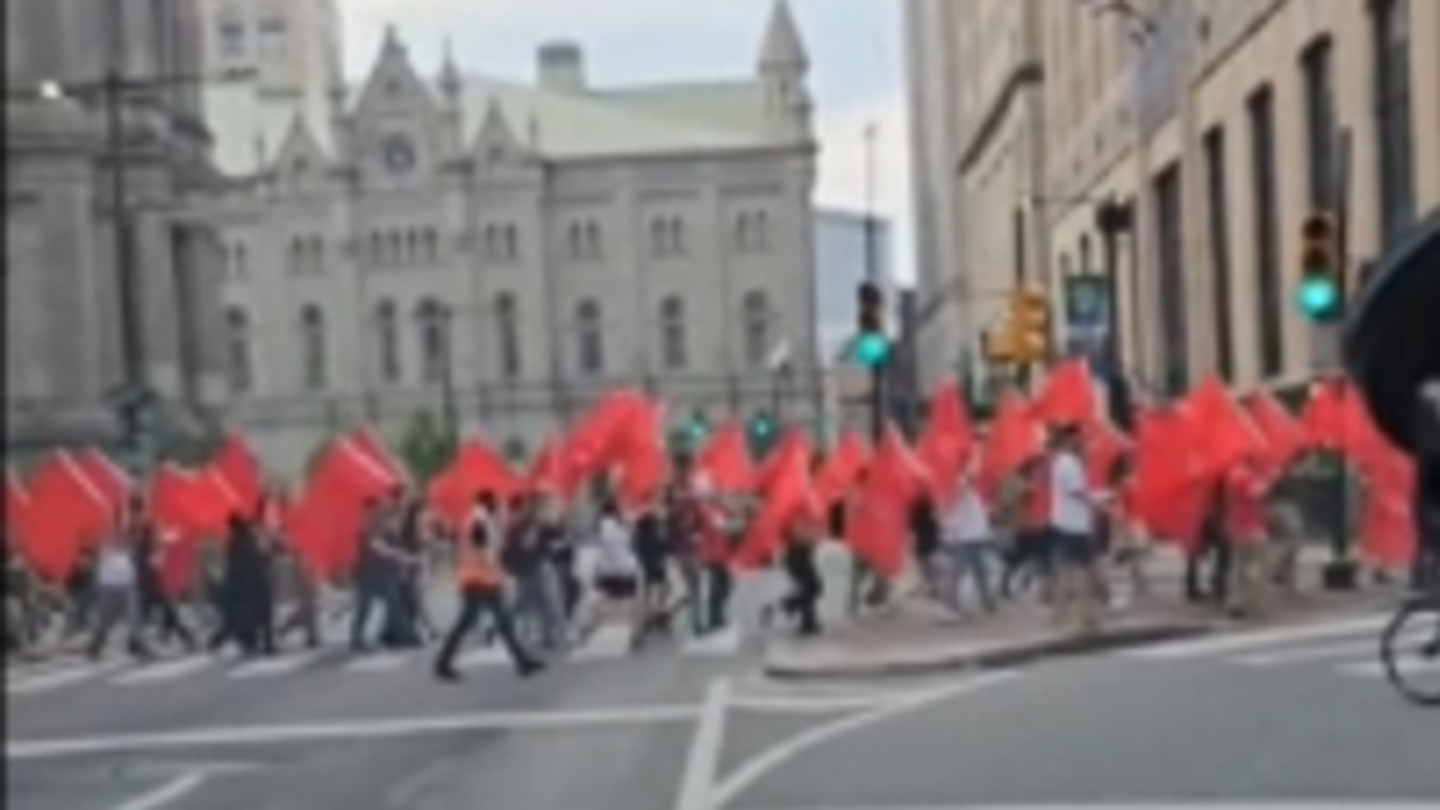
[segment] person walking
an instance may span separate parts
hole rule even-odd
[[[1050,520],[1060,564],[1055,602],[1057,622],[1064,624],[1073,612],[1080,634],[1089,635],[1099,631],[1101,601],[1105,592],[1097,527],[1097,512],[1106,502],[1106,494],[1091,489],[1086,468],[1080,453],[1081,432],[1077,425],[1065,425],[1057,431],[1049,464]]]
[[[86,652],[90,659],[99,660],[105,652],[110,635],[118,623],[125,627],[127,652],[133,657],[144,661],[152,655],[144,638],[139,589],[139,573],[136,568],[135,553],[132,545],[133,523],[137,518],[128,507],[119,513],[112,528],[101,540],[95,555],[92,615],[93,625]]]
[[[497,556],[498,530],[485,504],[494,502],[493,494],[483,493],[476,499],[480,506],[456,540],[455,580],[460,599],[459,610],[441,645],[433,666],[434,676],[443,681],[455,682],[462,679],[455,660],[461,645],[478,628],[482,616],[488,616],[492,626],[508,653],[517,674],[528,677],[544,670],[544,662],[530,654],[519,639],[505,597],[505,576]]]
[[[988,509],[979,491],[974,466],[963,470],[956,484],[953,499],[946,509],[940,529],[940,549],[949,562],[947,576],[939,595],[956,615],[964,615],[962,596],[964,580],[972,580],[982,608],[987,614],[996,612],[997,605],[992,586],[990,559],[995,552],[994,534]]]
[[[636,554],[630,528],[621,514],[618,504],[612,499],[606,499],[601,506],[601,512],[593,542],[594,553],[591,601],[582,608],[577,635],[580,644],[588,640],[603,623],[619,617],[630,626],[632,650],[640,645],[645,620],[649,619],[641,595],[641,564]]]

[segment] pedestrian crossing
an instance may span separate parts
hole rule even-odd
[[[354,656],[340,648],[286,650],[274,656],[250,658],[208,653],[185,654],[144,662],[116,659],[97,662],[73,658],[52,663],[9,670],[5,675],[7,699],[14,700],[100,686],[124,690],[154,689],[201,680],[247,682],[302,676],[374,677],[392,674],[420,677],[429,670],[436,649],[431,646],[417,650],[381,651]],[[745,649],[745,634],[734,627],[703,636],[658,643],[637,654],[631,651],[629,628],[613,625],[599,628],[584,644],[564,653],[557,666],[563,668],[633,660],[637,666],[659,659],[720,660],[741,655]],[[512,666],[505,650],[499,643],[465,649],[457,659],[458,669],[471,671]]]
[[[1223,634],[1118,652],[1121,657],[1152,662],[1212,661],[1257,670],[1279,670],[1287,668],[1321,669],[1347,678],[1378,679],[1386,675],[1380,656],[1381,636],[1391,617],[1386,613],[1341,618],[1283,627]],[[1396,662],[1405,673],[1427,678],[1430,683],[1440,683],[1440,659],[1425,660],[1417,656],[1407,656]],[[1402,647],[1417,647],[1433,637],[1434,627],[1417,624],[1398,640]]]

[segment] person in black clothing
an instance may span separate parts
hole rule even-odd
[[[548,650],[559,650],[565,642],[565,625],[558,592],[544,542],[537,501],[533,496],[518,496],[512,501],[508,523],[505,528],[505,541],[501,557],[503,565],[513,584],[513,599],[511,608],[526,640],[538,643]]]
[[[153,523],[146,519],[140,519],[133,527],[131,545],[136,573],[142,625],[158,624],[162,640],[177,640],[190,652],[196,648],[196,637],[181,619],[175,602],[165,586],[162,570],[162,559],[157,530]],[[137,505],[131,505],[134,510],[141,508]]]
[[[1212,487],[1210,499],[1200,530],[1199,542],[1186,558],[1184,579],[1186,599],[1193,603],[1209,602],[1217,606],[1226,604],[1232,557],[1232,547],[1225,528],[1225,517],[1228,509],[1223,481],[1217,481]],[[1202,579],[1209,579],[1209,589],[1202,587]]]
[[[394,609],[386,612],[381,636],[382,646],[400,649],[420,647],[425,636],[436,634],[424,607],[422,589],[420,561],[423,549],[423,503],[411,498],[403,504],[394,530],[396,547],[407,556],[408,561],[397,567],[395,574]]]
[[[913,544],[913,553],[923,575],[922,587],[931,595],[943,592],[936,586],[941,580],[937,568],[938,562],[936,553],[940,545],[940,528],[935,504],[932,497],[926,492],[915,498],[911,505],[908,522]]]
[[[822,629],[819,619],[819,602],[823,595],[823,581],[816,563],[816,550],[817,538],[793,527],[787,531],[781,563],[784,571],[791,580],[792,590],[782,603],[782,611],[795,621],[798,634],[802,636],[814,636],[820,634]]]
[[[1412,586],[1418,590],[1440,589],[1440,382],[1432,382],[1421,390],[1418,406],[1415,410],[1415,467],[1416,471],[1413,512],[1416,525],[1416,553],[1411,575]]]
[[[210,650],[218,650],[230,641],[236,643],[245,655],[272,654],[275,650],[270,604],[273,594],[270,579],[269,560],[255,527],[246,516],[236,513],[229,518],[229,536],[224,549],[225,558],[223,579],[221,585],[221,622],[209,644]]]
[[[669,563],[672,557],[672,550],[666,533],[664,516],[656,504],[646,505],[637,517],[634,525],[633,540],[635,554],[640,566],[642,611],[646,618],[637,635],[637,644],[651,634],[668,632],[668,606],[670,594]]]
[[[538,503],[536,520],[540,544],[552,572],[564,620],[568,626],[573,619],[583,593],[582,583],[576,568],[576,552],[573,538],[549,493],[540,492],[536,496]]]

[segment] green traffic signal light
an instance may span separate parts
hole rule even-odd
[[[888,339],[884,334],[871,332],[858,335],[854,342],[852,349],[853,359],[861,366],[872,368],[883,364],[888,356],[890,346]]]
[[[1341,295],[1336,280],[1326,275],[1317,274],[1303,279],[1297,291],[1296,301],[1302,313],[1308,318],[1315,321],[1324,321],[1336,318],[1341,308]]]

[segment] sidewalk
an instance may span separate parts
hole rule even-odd
[[[1369,586],[1352,593],[1326,593],[1315,590],[1316,577],[1305,571],[1306,590],[1295,596],[1278,596],[1258,619],[1230,620],[1213,608],[1192,606],[1181,601],[1178,581],[1156,570],[1155,594],[1122,610],[1109,611],[1098,633],[1083,637],[1055,625],[1049,610],[1028,600],[1009,602],[997,615],[958,619],[934,603],[904,600],[886,613],[831,624],[821,639],[774,636],[767,647],[763,668],[768,677],[795,680],[834,680],[921,675],[947,671],[1015,666],[1046,657],[1085,654],[1234,630],[1302,622],[1332,615],[1377,609],[1393,601],[1393,590]]]

